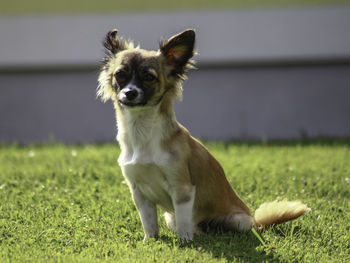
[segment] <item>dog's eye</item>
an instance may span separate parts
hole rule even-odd
[[[118,71],[115,73],[115,77],[118,82],[123,82],[127,80],[128,76],[126,72],[121,70],[122,71]]]
[[[156,80],[156,76],[150,73],[145,73],[143,76],[143,80],[148,82],[152,82],[152,81]]]

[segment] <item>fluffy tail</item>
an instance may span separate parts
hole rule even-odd
[[[307,206],[298,201],[290,201],[285,200],[281,201],[276,201],[264,203],[255,211],[254,222],[255,220],[255,227],[260,228],[264,228],[268,227],[272,225],[278,224],[298,218],[306,212],[310,210]]]

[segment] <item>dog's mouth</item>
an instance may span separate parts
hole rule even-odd
[[[145,106],[146,103],[142,102],[135,103],[135,102],[126,101],[119,99],[118,102],[122,105],[128,107],[140,107]]]

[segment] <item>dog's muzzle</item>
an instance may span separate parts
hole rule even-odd
[[[129,85],[127,86],[121,90],[118,96],[118,101],[123,105],[132,107],[135,106],[141,106],[145,103],[143,103],[144,92],[135,85]]]

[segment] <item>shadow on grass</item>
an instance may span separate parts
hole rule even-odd
[[[204,252],[210,254],[213,258],[224,259],[228,262],[238,261],[241,262],[281,262],[280,260],[276,259],[270,249],[262,246],[260,242],[255,235],[251,232],[243,234],[228,232],[201,234],[195,237],[193,242],[186,243],[180,245],[180,248],[185,249],[185,248],[194,249],[200,252]],[[173,238],[171,237],[163,236],[159,238],[164,242],[168,242],[170,246],[173,246]]]
[[[291,221],[286,223],[272,227],[269,231],[271,231],[275,236],[279,236],[283,238],[291,237],[295,235],[298,235],[298,233],[305,231],[301,226],[295,225]]]

